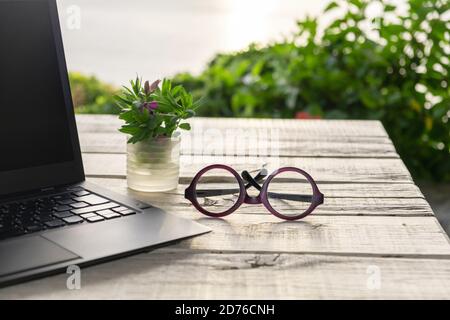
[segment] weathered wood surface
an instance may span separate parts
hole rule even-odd
[[[327,195],[327,199],[334,198],[370,198],[374,199],[387,198],[424,198],[424,196],[418,187],[412,183],[356,183],[334,182],[320,183],[320,190]],[[189,183],[180,183],[177,189],[163,193],[140,193],[127,188],[127,184],[125,179],[113,178],[87,178],[91,182],[106,186],[113,189],[118,192],[125,194],[129,193],[133,196],[154,201],[158,201],[158,199],[167,199],[175,195],[182,195]],[[283,183],[283,187],[289,188],[289,183]]]
[[[276,134],[277,139],[266,137],[273,132],[263,132],[247,130],[247,132],[240,132],[232,129],[228,131],[216,131],[195,136],[195,133],[183,135],[181,150],[181,154],[186,155],[236,155],[236,150],[243,154],[253,156],[270,156],[275,154],[287,157],[342,157],[365,158],[376,156],[380,158],[399,158],[394,148],[387,138],[365,139],[343,139],[339,141],[332,137],[325,137],[311,140],[310,136],[298,135],[283,138]],[[82,151],[86,153],[126,153],[126,137],[119,132],[107,133],[88,133],[81,134]],[[205,150],[204,145],[208,145],[210,147]],[[254,143],[255,139],[259,143]]]
[[[322,206],[318,207],[314,213],[315,216],[326,215],[352,215],[397,216],[434,216],[429,205],[417,187],[412,184],[361,184],[333,183],[331,184],[321,184],[321,191],[327,195],[325,202]],[[163,194],[142,193],[133,191],[127,188],[125,179],[90,178],[89,180],[96,184],[106,186],[110,189],[153,204],[156,206],[175,212],[185,212],[187,209],[192,210],[192,205],[184,200],[184,190],[189,186],[186,184],[180,184],[177,189]],[[243,205],[236,214],[262,214],[267,215],[268,213],[264,206],[257,206]],[[278,185],[278,190],[289,190],[291,184],[287,183],[283,183]],[[219,211],[226,211],[226,207]],[[223,184],[225,189],[227,184]]]
[[[269,119],[247,119],[225,118],[194,118],[189,121],[194,126],[194,130],[217,129],[223,128],[254,129],[269,129],[273,128],[285,130],[291,136],[295,133],[300,133],[310,135],[318,138],[326,136],[330,137],[375,138],[373,137],[389,138],[386,132],[380,121],[350,120],[310,120],[306,121]],[[90,132],[115,132],[124,123],[116,117],[108,115],[98,115],[94,116],[88,115],[77,115],[77,124],[79,133]]]
[[[176,246],[188,249],[195,249],[209,252],[217,250],[223,252],[241,252],[326,253],[355,255],[410,256],[416,256],[450,258],[450,248],[447,237],[435,218],[425,217],[416,218],[384,217],[348,217],[344,216],[334,217],[315,216],[299,222],[281,222],[276,218],[270,215],[234,215],[222,220],[206,218],[196,219],[201,223],[211,227],[215,231],[202,237],[198,237],[182,242]],[[192,214],[185,214],[185,218],[193,218]]]
[[[258,169],[266,163],[268,171],[272,171],[281,167],[288,166],[293,166],[301,168],[305,170],[313,176],[317,182],[376,182],[380,183],[405,182],[412,182],[411,176],[402,161],[398,159],[381,159],[369,158],[365,159],[345,158],[304,158],[272,157],[206,156],[181,156],[181,163],[180,174],[181,182],[189,182],[196,173],[207,165],[219,163],[230,165],[237,171]],[[126,154],[83,154],[86,175],[90,177],[107,177],[126,178]]]
[[[22,284],[6,291],[0,291],[0,297],[39,299],[121,299],[126,298],[151,299],[286,299],[409,299],[413,297],[419,299],[440,299],[450,296],[450,260],[362,257],[327,255],[270,254],[250,253],[237,254],[221,253],[203,253],[162,249],[148,254],[143,254],[89,268],[82,271],[82,289],[73,291],[66,290],[66,274],[35,281],[31,284]],[[372,283],[370,276],[376,271],[380,272],[379,285]]]
[[[239,120],[224,119],[220,120],[208,118],[200,121],[196,119],[191,120],[194,130],[190,132],[183,132],[181,153],[185,155],[230,155],[271,156],[276,155],[290,157],[359,157],[398,158],[396,151],[386,134],[376,123],[365,123],[369,132],[363,130],[364,124],[359,121],[349,121],[338,125],[332,120],[325,126],[319,122],[312,122],[300,125],[292,121],[284,120]],[[120,121],[103,115],[103,122],[81,121],[79,122],[82,151],[86,153],[126,153],[126,136],[116,131],[120,126]],[[349,125],[344,128],[345,123]],[[81,119],[86,119],[83,115]],[[355,132],[359,132],[358,136]]]
[[[78,125],[87,175],[89,180],[121,193],[130,195],[166,209],[179,216],[195,220],[212,228],[213,233],[176,243],[172,246],[83,270],[81,291],[66,290],[66,275],[55,276],[0,290],[0,298],[62,298],[115,299],[126,298],[159,299],[170,298],[257,299],[283,298],[292,299],[353,299],[358,298],[397,299],[435,299],[450,298],[450,243],[419,189],[415,185],[380,123],[375,121],[315,121],[236,119],[193,119],[192,124],[197,132],[183,133],[180,186],[176,190],[158,194],[145,194],[126,189],[126,172],[125,137],[116,133],[121,122],[110,116],[78,116]],[[283,222],[270,215],[263,206],[244,206],[236,213],[222,220],[202,217],[183,197],[183,191],[199,168],[212,163],[225,163],[239,170],[256,168],[266,163],[269,170],[288,165],[302,167],[315,178],[326,197],[325,203],[311,216],[300,222]],[[218,137],[222,144],[212,144],[211,137]],[[244,144],[236,139],[239,135],[247,137]],[[373,287],[373,276],[378,276],[379,284]],[[289,182],[282,182],[279,187],[289,189]],[[257,136],[257,143],[251,143],[253,137]]]

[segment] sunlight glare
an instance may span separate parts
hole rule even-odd
[[[271,23],[270,18],[273,17],[274,13],[280,6],[280,2],[276,0],[227,0],[228,8],[228,12],[226,22],[226,31],[224,39],[226,47],[236,50],[244,48],[253,42],[263,42],[267,39],[267,35],[271,33],[270,31]]]

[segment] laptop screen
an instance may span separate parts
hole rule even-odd
[[[48,1],[6,1],[0,0],[0,155],[0,172],[44,166],[57,163],[68,162],[74,160],[72,141],[70,137],[68,118],[58,61]]]

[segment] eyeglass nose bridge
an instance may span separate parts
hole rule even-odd
[[[255,197],[249,196],[247,192],[246,192],[245,196],[244,201],[245,204],[254,205],[258,205],[262,204],[262,199],[261,194]]]

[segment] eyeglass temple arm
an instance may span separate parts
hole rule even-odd
[[[269,197],[276,199],[290,200],[294,201],[305,202],[311,202],[312,200],[312,196],[310,195],[298,195],[292,194],[276,193],[270,192]],[[240,189],[229,189],[225,190],[196,190],[197,197],[209,197],[226,195],[237,194],[240,192]]]
[[[248,184],[244,187],[247,189],[248,189],[253,186],[254,187],[260,191],[261,191],[262,187],[260,186],[259,182],[263,181],[266,176],[267,178],[268,173],[266,169],[264,168],[253,178],[248,171],[243,171],[241,175],[244,180],[248,182]]]
[[[197,197],[208,197],[225,195],[238,194],[240,191],[240,189],[236,189],[216,190],[202,190],[197,189],[196,192]]]
[[[303,202],[312,202],[312,198],[314,198],[310,195],[292,194],[276,193],[270,192],[269,191],[268,196],[271,198],[277,199],[288,200]]]

